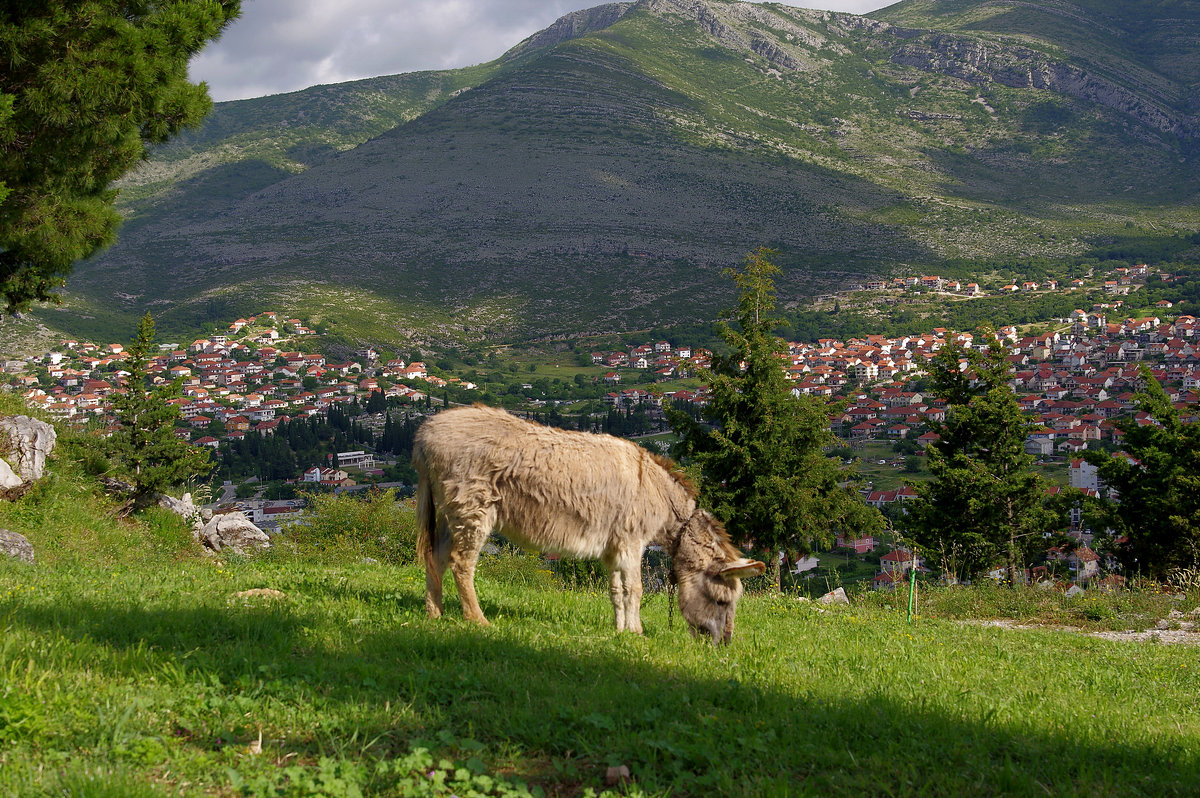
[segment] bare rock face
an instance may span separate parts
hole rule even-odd
[[[572,12],[560,18],[549,27],[536,33],[511,49],[505,54],[505,58],[512,58],[532,50],[551,46],[577,38],[591,32],[605,29],[616,22],[636,4],[632,2],[614,2],[588,9]]]
[[[31,564],[35,562],[34,551],[31,543],[24,536],[5,529],[0,529],[0,554]]]
[[[1200,133],[1200,119],[1194,114],[1180,114],[1170,109],[1168,97],[1142,96],[1102,76],[1073,65],[1052,60],[1040,51],[1015,45],[997,45],[962,36],[930,32],[897,48],[890,59],[894,63],[915,67],[924,71],[949,75],[974,84],[998,83],[1015,88],[1047,89],[1100,104],[1129,115],[1160,131],[1193,138]]]
[[[196,539],[207,552],[212,553],[228,550],[240,555],[244,555],[256,550],[269,548],[270,544],[267,534],[257,527],[241,512],[232,512],[212,516],[206,523],[201,517],[193,523],[193,533]]]

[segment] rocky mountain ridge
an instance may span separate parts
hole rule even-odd
[[[1097,10],[1106,0],[1045,3],[907,0],[869,17],[725,0],[641,0],[576,11],[494,61],[471,69],[397,76],[218,106],[210,126],[166,148],[124,188],[132,218],[115,248],[77,270],[69,311],[106,325],[155,307],[167,325],[251,312],[264,301],[323,320],[350,339],[374,341],[530,337],[704,319],[729,299],[720,271],[760,244],[780,249],[785,301],[875,273],[971,269],[971,265],[1079,255],[1122,236],[1170,235],[1200,229],[1197,105],[1193,90],[1200,12],[1188,1],[1171,12],[1186,18],[1174,52],[1159,23],[1166,11],[1148,0]]]

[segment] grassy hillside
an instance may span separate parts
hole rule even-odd
[[[870,18],[724,0],[643,0],[578,16],[523,44],[506,58],[468,70],[398,76],[219,106],[209,126],[165,149],[124,188],[132,222],[117,247],[79,268],[69,287],[71,313],[104,324],[154,308],[166,326],[269,306],[339,323],[346,336],[381,343],[474,340],[631,329],[709,317],[730,299],[720,271],[764,243],[782,250],[784,299],[792,300],[865,274],[1074,256],[1121,238],[1146,240],[1200,229],[1200,171],[1191,168],[1200,135],[1195,92],[1200,11],[1195,3],[899,3]],[[371,313],[347,314],[361,300]]]
[[[1200,711],[1194,646],[1118,643],[1056,630],[1004,630],[960,622],[994,617],[1096,628],[1146,627],[1175,607],[1188,612],[1200,602],[1194,586],[1182,602],[1156,591],[1067,598],[1052,592],[923,588],[919,618],[906,624],[901,597],[857,595],[853,606],[822,608],[784,596],[753,592],[742,601],[734,645],[719,649],[690,638],[660,592],[644,598],[645,638],[614,634],[606,589],[564,586],[536,557],[511,553],[485,558],[480,567],[479,596],[494,625],[485,629],[463,623],[451,591],[446,619],[430,621],[423,612],[423,573],[411,563],[411,546],[356,548],[365,537],[340,514],[332,536],[313,546],[294,530],[264,556],[203,558],[182,523],[162,511],[119,520],[89,474],[83,454],[66,440],[52,458],[50,475],[17,503],[0,503],[0,526],[27,535],[37,550],[36,566],[0,560],[0,793],[7,795],[167,796],[582,795],[602,791],[607,767],[625,764],[633,775],[625,794],[674,795],[1189,795],[1200,777]],[[383,513],[401,519],[388,535],[411,532],[411,509]],[[264,588],[283,595],[238,596]],[[17,409],[0,394],[0,412]]]
[[[120,203],[128,222],[137,222],[145,213],[171,215],[205,200],[227,204],[254,190],[311,167],[430,110],[494,71],[493,65],[466,69],[415,73],[367,79],[342,84],[319,86],[286,94],[216,104],[213,112],[200,128],[185,133],[154,151],[152,160],[120,181]],[[170,204],[172,198],[178,199],[178,207]]]

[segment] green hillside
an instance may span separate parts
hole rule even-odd
[[[118,246],[76,269],[66,312],[44,314],[47,322],[74,330],[115,326],[152,307],[166,331],[271,306],[308,315],[347,337],[379,343],[503,339],[628,329],[708,318],[730,300],[720,271],[760,244],[781,249],[786,302],[877,272],[959,270],[1034,257],[1066,258],[1118,240],[1161,237],[1200,229],[1197,93],[1200,6],[1191,2],[1080,3],[904,2],[867,17],[719,0],[642,0],[574,14],[490,64],[463,70],[382,78],[220,106],[204,129],[165,148],[125,185],[123,201],[132,217]]]

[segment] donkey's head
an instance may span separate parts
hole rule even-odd
[[[747,559],[732,546],[720,522],[706,511],[697,509],[682,528],[678,548],[673,559],[673,574],[678,586],[678,598],[680,611],[694,634],[709,636],[714,643],[729,643],[733,633],[736,605],[743,591],[741,578],[761,574],[765,569],[764,563]]]

